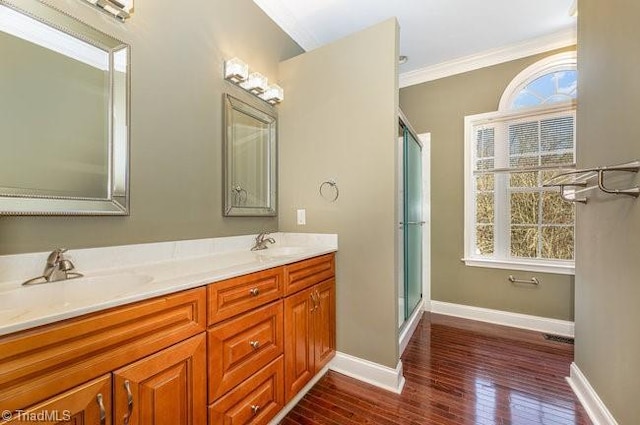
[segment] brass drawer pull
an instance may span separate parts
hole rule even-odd
[[[105,425],[106,423],[106,412],[105,407],[103,401],[103,395],[99,392],[96,397],[96,400],[100,410],[100,425]]]
[[[254,341],[250,341],[250,344],[253,349],[258,349],[260,346],[260,342],[256,340]]]
[[[251,409],[254,415],[257,415],[260,409],[260,406],[258,405],[251,405]]]
[[[249,291],[250,293],[250,295],[254,296],[254,297],[259,295],[260,291],[259,288],[253,288]]]

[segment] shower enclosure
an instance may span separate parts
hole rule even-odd
[[[400,270],[399,277],[399,305],[398,324],[400,328],[412,314],[422,299],[423,275],[423,227],[425,223],[423,216],[422,157],[422,143],[401,114],[399,122],[399,151],[401,162],[401,181],[398,199],[398,215],[401,219],[399,226],[398,245]]]

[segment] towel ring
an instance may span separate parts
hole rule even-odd
[[[328,180],[321,183],[319,190],[320,195],[325,199],[330,202],[335,202],[339,197],[339,189],[336,182],[332,180]],[[325,191],[327,186],[334,189],[336,193],[332,196],[328,196],[323,192]]]

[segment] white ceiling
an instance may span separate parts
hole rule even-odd
[[[519,49],[524,52],[522,56],[543,51],[540,45],[547,43],[553,48],[575,42],[576,19],[568,15],[573,0],[340,0],[254,0],[276,23],[307,51],[311,50],[394,16],[398,19],[401,28],[400,43],[400,54],[409,56],[409,61],[400,67],[401,75],[415,74],[443,63],[455,62],[511,49],[516,57]],[[531,50],[535,45],[539,51]]]

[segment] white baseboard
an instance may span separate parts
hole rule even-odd
[[[406,348],[410,339],[415,331],[424,311],[424,300],[422,299],[410,317],[406,322],[404,327],[400,333],[399,338],[399,352],[401,356]]]
[[[574,322],[566,321],[535,316],[470,306],[431,300],[431,312],[485,322],[514,327],[570,337],[574,337]]]
[[[618,425],[618,423],[602,401],[591,385],[575,363],[571,363],[570,376],[566,379],[580,401],[594,425]]]
[[[331,370],[395,393],[400,394],[404,385],[405,381],[403,374],[402,362],[398,360],[398,364],[395,369],[388,367],[340,352],[337,352],[329,367]]]
[[[424,303],[423,310],[429,312],[432,310],[431,301],[429,300],[425,300]]]
[[[269,425],[278,425],[284,418],[311,389],[327,372],[329,369],[329,365],[327,365],[310,380],[290,401],[269,423]]]

